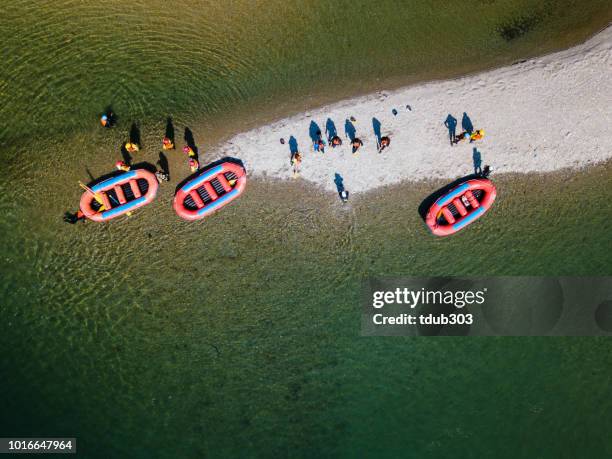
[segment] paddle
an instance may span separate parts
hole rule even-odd
[[[97,202],[101,205],[101,207],[100,211],[106,210],[105,209],[101,197],[97,194],[90,188],[84,184],[80,181],[78,181],[80,187],[81,187],[92,195]]]

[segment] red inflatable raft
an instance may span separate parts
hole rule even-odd
[[[489,179],[472,179],[465,182],[438,198],[428,211],[425,222],[433,234],[439,236],[446,236],[455,233],[479,218],[491,207],[496,197],[496,188]]]
[[[204,172],[188,182],[178,190],[174,198],[173,206],[177,214],[185,220],[197,220],[209,215],[237,198],[244,190],[246,183],[246,171],[240,165],[230,162],[224,162]]]
[[[90,188],[96,196],[87,191],[83,194],[80,203],[80,209],[87,218],[94,221],[106,221],[148,204],[155,198],[159,185],[156,177],[152,172],[142,169],[128,171],[103,181]],[[98,203],[98,199],[103,202]]]

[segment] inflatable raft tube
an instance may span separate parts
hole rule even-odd
[[[203,218],[220,209],[240,196],[246,185],[246,172],[243,167],[232,162],[225,162],[205,171],[188,182],[179,189],[174,197],[173,206],[177,214],[183,219],[192,221]]]
[[[487,212],[495,200],[496,196],[496,188],[489,179],[471,179],[461,184],[439,198],[432,205],[428,211],[425,221],[432,233],[437,236],[445,236],[453,234],[464,228],[475,221]]]
[[[91,187],[92,191],[98,196],[102,204],[88,191],[83,194],[80,201],[80,208],[86,218],[99,222],[109,220],[148,204],[153,201],[156,196],[159,184],[154,174],[144,169],[135,169],[123,173],[103,181]]]

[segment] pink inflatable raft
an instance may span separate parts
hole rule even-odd
[[[445,236],[453,234],[475,221],[488,211],[496,197],[496,188],[489,179],[469,179],[437,199],[428,212],[425,221],[432,233],[437,236]]]
[[[225,206],[241,195],[246,185],[246,172],[243,167],[232,162],[224,162],[202,173],[189,181],[178,190],[174,198],[173,206],[177,214],[185,220],[197,220],[205,217]]]
[[[105,180],[91,187],[91,191],[86,191],[82,196],[80,202],[80,209],[87,219],[99,222],[109,220],[148,204],[155,199],[159,184],[154,174],[144,169],[134,169]]]

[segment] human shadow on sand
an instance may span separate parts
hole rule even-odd
[[[175,130],[173,124],[172,118],[168,117],[166,121],[165,135],[174,145],[175,141]]]
[[[339,173],[335,173],[334,183],[335,183],[337,190],[339,194],[346,190],[345,189],[343,182],[343,178]]]
[[[467,114],[468,113],[464,112],[462,118],[462,129],[467,132],[471,134],[473,132],[474,128],[472,122],[470,118]]]
[[[162,152],[160,150],[159,154],[159,158],[157,164],[163,173],[167,175],[169,180],[170,179],[170,175],[169,164],[167,156]]]
[[[473,149],[472,161],[473,159],[474,174],[481,175],[482,175],[482,156],[480,151],[475,147]]]
[[[223,163],[228,162],[236,164],[242,167],[246,173],[246,168],[244,164],[240,159],[232,157],[223,157],[201,168],[178,183],[175,189],[175,193],[188,182],[218,165]]]
[[[345,135],[349,138],[351,142],[356,138],[356,129],[353,123],[348,119],[346,119],[345,122],[344,131],[345,129]]]
[[[195,159],[199,162],[199,151],[195,141],[193,133],[189,127],[185,127],[184,134],[184,138],[186,145],[190,147],[193,151],[195,155]]]
[[[380,146],[382,136],[381,131],[381,122],[375,117],[373,117],[372,120],[373,130],[376,138],[377,146]]]
[[[321,130],[317,123],[315,121],[311,121],[310,123],[309,130],[309,135],[313,143],[318,141],[321,137]]]
[[[328,143],[332,144],[331,143],[332,138],[336,137],[337,135],[337,130],[335,124],[331,118],[327,118],[325,130],[328,141]]]
[[[450,114],[448,114],[448,115],[444,122],[444,126],[448,129],[449,139],[449,140],[451,144],[452,145],[456,135],[457,119],[455,118]]]
[[[294,136],[290,136],[288,143],[290,151],[291,158],[293,158],[293,154],[294,155],[299,152],[298,145],[298,143],[295,137]]]
[[[443,195],[450,191],[454,188],[466,181],[471,179],[480,178],[481,176],[477,174],[470,174],[463,177],[459,178],[439,189],[425,198],[421,203],[418,208],[418,212],[422,219],[425,220],[428,211],[434,202],[438,199]]]
[[[127,151],[125,142],[123,143],[121,147],[121,151],[122,161],[129,165],[131,165],[132,159],[133,159],[130,153]]]
[[[137,123],[133,122],[130,128],[129,137],[129,141],[138,145],[139,146],[141,146],[141,135],[140,130]]]

